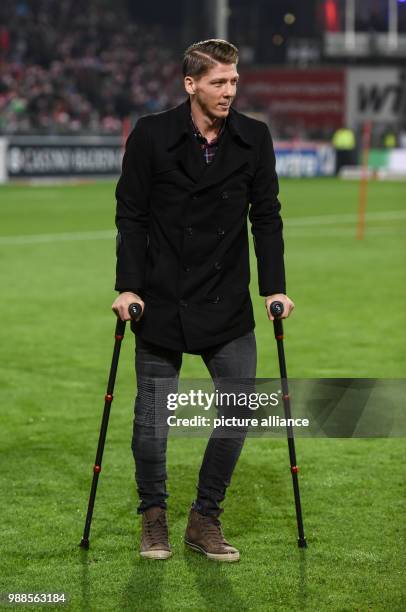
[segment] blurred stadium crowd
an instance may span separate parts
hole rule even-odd
[[[98,0],[79,3],[74,0],[18,0],[0,3],[0,134],[36,132],[45,133],[76,133],[81,132],[116,133],[120,131],[122,119],[131,112],[137,115],[160,110],[176,104],[184,98],[180,84],[179,58],[174,59],[172,51],[157,44],[157,40],[162,34],[159,26],[146,27],[129,20],[124,4],[119,3],[111,9]]]

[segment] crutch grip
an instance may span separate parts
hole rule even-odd
[[[270,311],[272,315],[276,318],[278,318],[283,314],[284,310],[284,306],[282,302],[280,301],[274,300],[270,305]]]
[[[126,321],[121,320],[121,318],[117,316],[117,320],[115,332],[115,336],[117,340],[123,340],[126,325]],[[136,320],[142,312],[142,309],[139,303],[133,303],[129,305],[128,310],[130,316],[132,320]]]
[[[142,309],[139,303],[133,303],[129,305],[128,309],[130,316],[132,320],[136,320],[140,315],[142,311]]]
[[[270,312],[274,317],[273,323],[274,325],[274,335],[277,340],[283,340],[283,328],[282,321],[280,318],[284,311],[284,306],[282,302],[276,300],[271,303],[269,307]]]

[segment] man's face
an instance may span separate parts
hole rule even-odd
[[[230,106],[236,94],[237,83],[239,78],[236,68],[236,64],[221,64],[219,63],[198,79],[189,76],[185,78],[185,88],[206,115],[212,118],[224,118],[228,115]]]

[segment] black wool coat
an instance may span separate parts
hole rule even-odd
[[[140,118],[127,141],[121,176],[116,188],[117,268],[115,289],[119,291],[135,291],[141,294],[145,302],[144,315],[138,323],[132,323],[132,330],[142,338],[160,346],[187,352],[195,352],[235,338],[253,329],[255,325],[249,289],[250,274],[247,217],[251,223],[258,269],[259,291],[262,296],[285,292],[282,227],[274,151],[270,134],[266,124],[231,109],[213,163],[206,164],[202,151],[191,130],[190,104],[189,100],[175,108]]]

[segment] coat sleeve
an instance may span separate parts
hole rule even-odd
[[[254,240],[254,244],[257,261],[259,292],[261,296],[267,296],[276,293],[286,293],[284,261],[284,245],[282,231],[283,225],[280,213],[281,206],[277,196],[279,191],[278,179],[275,168],[275,156],[271,136],[268,129],[264,124],[265,131],[260,149],[257,168],[251,186],[249,217]]]
[[[116,199],[117,203],[115,220],[118,231],[117,235],[116,250],[117,257],[115,290],[119,291],[130,290],[137,292],[143,289],[149,224],[149,199],[151,187],[151,149],[149,133],[147,128],[148,124],[145,119],[140,119],[127,140],[122,166],[122,172],[116,188]]]

